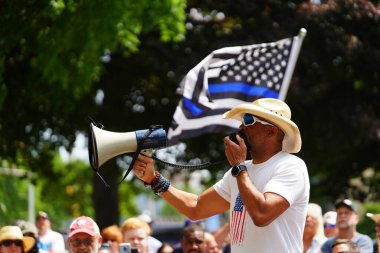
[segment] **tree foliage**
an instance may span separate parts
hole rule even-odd
[[[140,41],[139,36],[153,29],[161,41],[179,41],[184,37],[185,0],[166,0],[157,2],[145,1],[71,1],[57,0],[45,2],[37,1],[15,1],[2,1],[0,12],[0,136],[0,157],[20,167],[24,166],[37,173],[39,179],[48,179],[51,183],[61,179],[59,172],[51,170],[54,157],[57,153],[57,148],[61,146],[71,149],[77,132],[87,130],[86,116],[91,115],[95,107],[93,83],[101,76],[104,65],[111,52],[121,52],[125,56],[137,52]],[[56,195],[52,191],[52,198]]]

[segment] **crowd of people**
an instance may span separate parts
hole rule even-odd
[[[341,200],[338,200],[335,204],[335,211],[328,211],[322,217],[322,209],[318,204],[312,203],[309,204],[306,220],[303,239],[304,249],[304,253],[321,253],[350,252],[372,253],[378,251],[377,244],[377,240],[373,240],[367,235],[357,232],[357,226],[359,219],[358,208],[352,200],[348,199]]]
[[[0,253],[95,253],[99,252],[104,253],[168,253],[179,252],[188,253],[193,252],[222,253],[222,245],[218,243],[216,238],[213,233],[208,232],[200,222],[186,222],[181,235],[178,235],[179,244],[175,244],[158,240],[152,236],[152,230],[150,225],[145,219],[138,217],[132,217],[125,220],[121,226],[115,224],[104,228],[100,230],[97,224],[91,217],[83,216],[76,218],[71,224],[66,234],[66,244],[64,235],[56,231],[52,230],[50,219],[46,212],[39,212],[37,216],[35,224],[27,221],[20,220],[16,221],[14,225],[9,225],[1,227],[0,232]]]
[[[152,237],[152,229],[149,223],[145,219],[138,217],[132,217],[125,220],[121,226],[115,224],[104,228],[100,230],[97,224],[92,218],[85,216],[78,217],[71,224],[67,233],[66,244],[64,237],[61,233],[52,230],[49,216],[44,212],[39,212],[35,224],[27,221],[17,221],[15,225],[3,226],[0,230],[0,253],[98,253],[212,253],[231,253],[230,242],[230,223],[228,222],[218,230],[211,233],[207,231],[203,223],[199,221],[185,222],[181,235],[178,235],[178,243],[165,242]],[[372,240],[369,236],[358,232],[356,228],[359,221],[358,209],[353,201],[349,199],[344,199],[336,202],[334,210],[323,213],[321,206],[315,203],[308,203],[302,240],[304,253],[378,253],[376,240]],[[127,251],[123,249],[122,245],[127,245]],[[255,252],[253,247],[252,252]]]
[[[144,219],[137,217],[128,218],[120,227],[116,224],[101,230],[90,217],[82,216],[74,220],[70,227],[67,240],[68,250],[73,253],[94,253],[100,251],[107,253],[169,253],[173,252],[194,253],[226,252],[241,253],[269,253],[273,252],[290,253],[369,253],[378,252],[370,236],[359,233],[356,228],[359,218],[357,207],[351,199],[338,200],[334,209],[322,215],[322,207],[315,203],[310,203],[310,185],[307,167],[304,161],[293,154],[300,152],[302,140],[298,127],[291,119],[291,110],[286,103],[278,99],[262,98],[250,103],[237,105],[223,115],[225,119],[238,120],[241,124],[235,138],[228,136],[224,138],[225,154],[231,167],[217,183],[199,195],[180,190],[172,186],[169,180],[156,171],[153,158],[140,154],[133,166],[134,174],[157,195],[161,197],[182,214],[194,221],[199,221],[226,211],[230,213],[229,222],[221,227],[217,232],[211,233],[197,223],[190,223],[184,227],[179,244],[172,245],[152,237],[152,229]],[[28,229],[28,234],[22,234],[21,226],[6,226],[0,229],[0,253],[18,253],[33,252],[61,253],[65,251],[64,237],[51,229],[50,218],[46,213],[40,212],[36,218],[37,234],[35,229]]]

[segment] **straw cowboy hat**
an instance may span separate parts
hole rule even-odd
[[[380,214],[377,214],[367,213],[366,216],[372,219],[375,223],[380,224]]]
[[[5,240],[19,240],[23,241],[24,247],[24,251],[26,252],[30,250],[34,245],[35,243],[35,239],[31,237],[23,236],[21,229],[17,226],[5,226],[0,229],[0,243]]]
[[[273,124],[281,129],[285,134],[282,147],[282,151],[290,153],[296,153],[300,151],[302,142],[299,130],[297,126],[291,119],[291,111],[288,105],[284,102],[280,100],[271,98],[263,98],[255,100],[251,103],[241,104],[224,113],[223,118],[229,118],[237,120],[242,122],[243,120],[244,114],[248,113],[258,117],[268,122]]]

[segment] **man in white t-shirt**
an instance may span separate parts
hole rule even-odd
[[[221,180],[198,196],[174,188],[167,179],[154,170],[153,159],[140,154],[133,168],[136,176],[149,185],[155,193],[162,196],[166,201],[180,212],[193,220],[203,219],[228,210],[230,211],[230,227],[231,249],[233,253],[242,252],[269,253],[267,252],[298,253],[303,252],[302,238],[306,217],[307,207],[309,200],[310,185],[306,164],[299,158],[289,153],[298,153],[301,148],[301,137],[298,127],[291,119],[291,111],[287,104],[281,100],[269,98],[262,98],[250,103],[237,105],[222,116],[227,119],[234,119],[242,122],[239,133],[233,142],[230,137],[224,137],[225,153],[232,168],[227,172]],[[252,159],[246,160],[248,150]]]
[[[42,211],[40,211],[37,216],[36,221],[36,225],[38,229],[38,241],[37,246],[41,249],[48,252],[49,253],[64,253],[65,251],[65,247],[63,235],[51,229],[51,224],[50,219],[47,213]]]

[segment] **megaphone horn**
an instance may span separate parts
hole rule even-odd
[[[89,152],[89,157],[90,163],[93,169],[98,170],[104,163],[113,158],[122,154],[134,152],[138,149],[138,144],[142,142],[141,149],[145,150],[148,149],[153,149],[167,146],[166,132],[161,128],[156,128],[152,130],[147,129],[143,130],[139,130],[132,132],[115,132],[107,131],[97,127],[94,123],[90,123],[89,146],[88,144]],[[153,131],[147,136],[145,136],[148,131]]]

